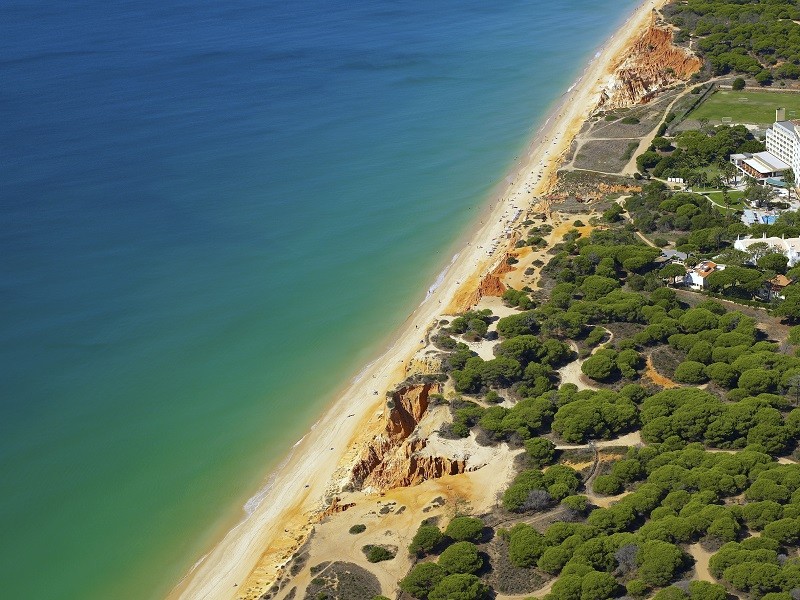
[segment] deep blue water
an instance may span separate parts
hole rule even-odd
[[[416,304],[454,250],[453,246],[552,104],[578,75],[597,47],[634,7],[635,0],[483,1],[258,2],[46,1],[0,3],[0,367],[2,374],[0,433],[0,576],[5,596],[59,599],[160,598],[231,522],[274,464],[307,429],[333,395],[381,346]]]

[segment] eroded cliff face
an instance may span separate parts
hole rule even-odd
[[[696,72],[700,70],[702,63],[701,59],[689,51],[673,45],[673,32],[669,27],[657,25],[655,12],[653,20],[649,28],[633,47],[628,55],[616,68],[614,74],[602,93],[597,107],[607,110],[629,107],[649,102],[657,93],[679,82],[686,81]]]
[[[466,461],[427,455],[421,452],[427,445],[425,438],[413,438],[412,434],[428,408],[430,394],[439,392],[439,384],[426,383],[402,388],[393,393],[387,413],[385,430],[376,436],[362,452],[352,469],[349,484],[355,489],[371,488],[377,490],[383,490],[412,485],[430,479],[462,473],[466,468]]]
[[[508,258],[515,255],[511,253],[507,253],[503,259],[493,271],[484,276],[477,288],[470,294],[465,303],[465,310],[474,306],[484,297],[501,297],[507,289],[506,285],[502,281],[502,276],[507,273],[513,271],[514,267],[508,264]]]

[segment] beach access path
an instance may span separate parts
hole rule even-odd
[[[601,92],[625,57],[628,49],[651,23],[651,10],[663,7],[667,0],[645,1],[608,41],[587,67],[580,79],[563,97],[559,106],[529,146],[511,180],[495,197],[470,243],[463,248],[439,287],[406,319],[389,348],[366,368],[341,394],[316,425],[297,446],[290,457],[273,476],[273,483],[251,515],[224,536],[169,595],[170,600],[225,600],[259,597],[274,580],[282,566],[308,534],[315,518],[323,508],[335,474],[354,457],[365,433],[383,408],[384,393],[405,378],[405,365],[424,344],[424,334],[441,315],[474,295],[482,278],[505,258],[509,241],[505,234],[526,219],[534,200],[548,193],[555,180],[558,169],[573,139],[599,102]],[[549,209],[545,206],[536,210],[547,213]]]

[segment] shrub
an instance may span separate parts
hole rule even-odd
[[[744,79],[740,77],[738,77],[733,81],[732,85],[732,89],[737,91],[742,90],[745,88],[746,83]]]
[[[594,571],[590,571],[583,576],[581,584],[581,600],[605,600],[614,596],[614,593],[618,586],[616,580],[612,574],[604,572]]]
[[[653,596],[653,600],[689,600],[689,595],[681,589],[675,586],[669,586],[659,591]]]
[[[623,118],[620,122],[624,124],[628,124],[632,125],[639,124],[640,120],[637,118],[632,116],[628,116],[628,117]]]
[[[636,597],[643,597],[646,595],[649,588],[644,582],[639,579],[634,579],[629,581],[626,585],[626,589],[629,595]]]
[[[689,351],[687,355],[687,360],[699,362],[707,365],[712,362],[712,355],[713,349],[711,343],[701,340],[696,343]]]
[[[585,360],[581,366],[582,372],[589,377],[597,381],[605,381],[613,377],[618,373],[616,361],[616,353],[612,350],[607,351],[600,351]]]
[[[594,491],[599,494],[608,495],[617,495],[623,491],[623,484],[620,478],[614,475],[600,475],[595,478],[593,485]]]
[[[616,364],[623,376],[629,379],[636,377],[637,373],[637,369],[641,368],[643,362],[639,353],[632,349],[624,349],[619,352],[616,358]]]
[[[349,530],[350,535],[351,534],[359,534],[365,531],[366,529],[366,525],[362,524],[357,524],[352,526]]]
[[[716,328],[719,318],[716,314],[705,308],[694,308],[687,311],[679,318],[679,325],[686,333],[697,333],[702,331]]]
[[[534,438],[526,440],[524,444],[527,458],[530,464],[536,468],[541,468],[552,463],[555,455],[555,446],[551,441],[541,438]]]
[[[438,564],[432,563],[422,563],[414,566],[405,578],[399,582],[399,587],[405,592],[417,598],[425,598],[435,586],[445,578],[445,572]]]
[[[483,534],[484,524],[482,520],[472,517],[461,516],[453,518],[444,532],[446,536],[455,541],[464,541],[479,542]]]
[[[718,584],[714,584],[706,581],[701,581],[691,581],[689,584],[689,590],[692,600],[725,600],[727,597],[727,592],[724,586]]]
[[[445,573],[450,575],[455,574],[472,574],[478,571],[483,565],[483,559],[479,556],[477,548],[473,543],[464,541],[462,542],[457,542],[445,549],[440,556],[438,563]]]
[[[679,381],[684,383],[697,384],[705,383],[709,379],[705,372],[705,365],[699,362],[688,360],[680,364],[675,371],[675,378]]]
[[[385,547],[376,545],[365,545],[362,549],[367,559],[371,563],[375,563],[393,559],[395,557],[395,553]]]
[[[498,404],[503,402],[504,398],[499,395],[496,391],[490,390],[484,398],[486,402],[494,404]]]
[[[776,382],[774,373],[761,369],[754,368],[743,372],[738,381],[738,387],[744,389],[749,395],[755,395],[771,391]]]
[[[503,507],[507,510],[514,512],[522,512],[526,510],[544,508],[548,506],[552,503],[552,498],[544,488],[544,481],[540,472],[536,471],[522,471],[515,479],[504,493],[502,501]]]
[[[547,543],[542,535],[529,525],[521,523],[516,525],[510,530],[509,553],[509,558],[513,564],[519,567],[528,567],[534,565],[542,555],[547,547]]]
[[[441,543],[443,537],[441,532],[438,527],[422,523],[412,539],[409,549],[409,553],[420,555],[430,553],[437,546]]]
[[[590,300],[597,300],[607,295],[616,289],[620,287],[620,282],[616,279],[611,278],[598,275],[590,275],[584,279],[581,289],[584,293],[586,298]]]
[[[645,543],[641,548],[637,556],[637,561],[639,565],[639,577],[647,584],[653,586],[663,586],[668,584],[673,578],[679,569],[684,565],[686,557],[681,549],[674,545],[660,540],[652,540]]]
[[[482,600],[486,598],[489,592],[489,588],[476,576],[468,574],[453,574],[442,579],[428,595],[428,600]]]
[[[600,327],[594,327],[585,338],[585,341],[588,346],[593,347],[600,343],[606,336],[607,332],[604,328]]]
[[[572,555],[572,551],[562,546],[554,546],[546,549],[537,562],[537,567],[550,574],[556,574],[561,571],[564,566],[570,559]]]
[[[705,368],[705,373],[716,384],[726,388],[730,388],[736,385],[738,380],[739,374],[734,368],[726,363],[720,362],[715,362]]]
[[[584,515],[588,509],[588,500],[586,496],[580,495],[573,495],[565,498],[561,501],[561,504],[579,515]]]

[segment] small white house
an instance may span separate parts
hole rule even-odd
[[[706,289],[706,280],[708,276],[717,271],[721,271],[725,269],[725,265],[716,264],[712,261],[708,260],[700,263],[695,267],[687,272],[684,281],[685,285],[694,289]]]

